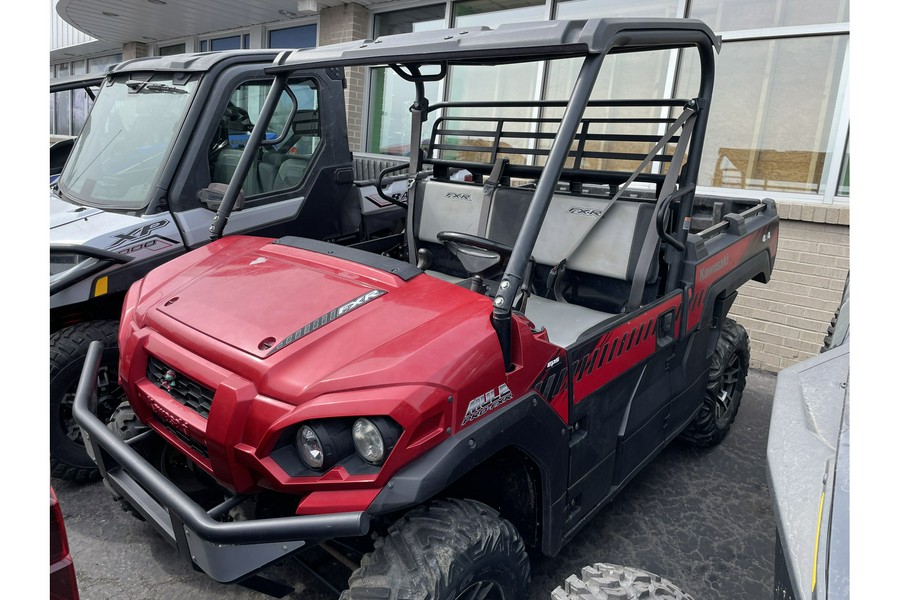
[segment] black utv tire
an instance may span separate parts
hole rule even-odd
[[[591,566],[582,567],[581,576],[571,575],[564,581],[564,587],[557,587],[551,594],[551,600],[693,600],[693,598],[679,589],[669,580],[643,570],[604,563],[597,563]]]
[[[750,359],[749,338],[744,328],[733,320],[725,318],[723,322],[719,337],[711,363],[705,396],[699,412],[694,419],[681,434],[681,439],[701,447],[712,447],[721,442],[728,432],[737,414],[746,382]]]
[[[124,391],[118,386],[118,321],[97,321],[79,323],[58,331],[50,337],[50,450],[51,476],[77,482],[85,482],[99,480],[99,471],[87,453],[80,435],[80,428],[74,420],[72,412],[75,392],[90,342],[97,340],[103,341],[104,347],[98,374],[98,415],[101,419],[109,420],[117,406],[125,401]]]
[[[820,349],[820,353],[823,353],[842,343],[846,336],[848,324],[843,323],[843,333],[838,340],[833,339],[838,328],[838,322],[849,317],[843,312],[849,310],[848,306],[849,296],[849,275],[848,273],[840,305],[834,313],[830,322],[823,340],[823,345]]]
[[[515,528],[490,507],[472,500],[451,499],[432,503],[414,509],[391,525],[386,536],[376,539],[374,550],[362,557],[361,566],[349,578],[349,589],[342,593],[340,600],[516,600],[528,598],[530,567],[523,541]]]

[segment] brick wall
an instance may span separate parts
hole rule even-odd
[[[751,368],[775,372],[819,353],[828,326],[840,302],[849,266],[849,206],[822,206],[778,203],[780,223],[778,252],[771,280],[765,285],[750,281],[741,288],[729,315],[747,329],[751,342]]]
[[[367,39],[369,30],[369,13],[365,7],[355,2],[321,9],[319,24],[319,45],[321,46],[349,41]],[[347,82],[345,93],[347,112],[348,140],[351,152],[358,152],[361,146],[364,102],[365,70],[362,66],[344,69]]]

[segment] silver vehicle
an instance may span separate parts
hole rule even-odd
[[[377,238],[388,245],[405,212],[375,185],[374,176],[395,162],[351,156],[347,139],[342,70],[316,69],[296,73],[279,97],[266,102],[273,77],[265,72],[278,54],[274,49],[194,54],[137,59],[117,64],[99,81],[95,75],[66,85],[100,84],[100,92],[79,137],[57,148],[58,161],[66,164],[50,187],[50,448],[52,475],[70,480],[99,479],[99,472],[84,450],[79,428],[72,417],[72,401],[88,344],[93,339],[103,339],[106,349],[98,380],[100,413],[111,422],[124,397],[117,384],[118,324],[123,298],[129,286],[154,268],[223,234],[297,235],[348,244]],[[243,183],[239,199],[223,207],[223,190],[233,177]],[[250,132],[267,105],[271,116],[269,128],[251,140]]]
[[[831,327],[820,355],[783,370],[779,373],[774,397],[767,451],[768,476],[776,524],[774,595],[775,600],[848,600],[849,594],[849,296],[847,291]]]

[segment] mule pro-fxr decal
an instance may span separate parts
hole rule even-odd
[[[387,293],[385,290],[377,289],[372,289],[364,294],[340,306],[317,318],[292,334],[280,342],[269,351],[266,356],[269,356],[290,344],[298,340],[356,309]]]

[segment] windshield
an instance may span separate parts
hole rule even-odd
[[[136,209],[146,205],[160,171],[177,135],[196,88],[197,77],[175,83],[171,74],[146,74],[134,74],[118,79],[110,86],[103,87],[78,139],[58,183],[60,190],[75,201],[88,205],[106,208]]]

